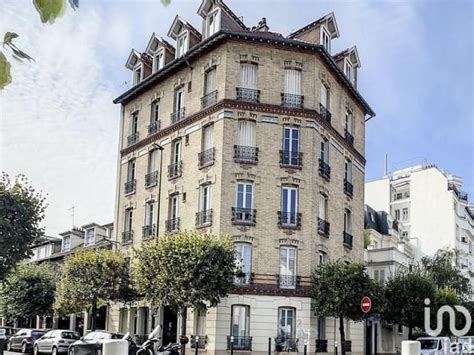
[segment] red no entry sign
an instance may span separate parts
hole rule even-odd
[[[367,296],[366,296],[362,298],[361,303],[361,309],[363,313],[367,313],[371,310],[372,304],[372,303],[371,299]]]

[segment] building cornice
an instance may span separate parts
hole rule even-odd
[[[294,289],[288,289],[280,288],[277,284],[259,283],[250,283],[249,285],[236,287],[231,291],[231,294],[248,295],[271,296],[298,297],[310,297],[310,286],[298,286]]]

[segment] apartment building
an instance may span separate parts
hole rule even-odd
[[[375,114],[356,88],[360,62],[356,46],[333,55],[330,47],[340,34],[333,12],[286,36],[271,31],[265,18],[250,29],[222,0],[204,0],[197,11],[203,23],[200,32],[181,16],[176,16],[167,35],[172,44],[153,32],[145,51],[132,50],[126,64],[130,71],[135,85],[115,100],[121,107],[116,206],[116,239],[126,254],[157,235],[192,229],[231,235],[243,269],[243,276],[236,278],[234,290],[220,305],[205,312],[187,311],[187,335],[200,335],[200,343],[191,342],[187,348],[198,346],[213,354],[225,354],[233,337],[235,350],[263,353],[268,350],[268,339],[279,335],[287,338],[285,351],[301,350],[305,339],[310,351],[332,351],[338,336],[335,319],[316,318],[313,314],[309,294],[310,274],[319,263],[329,259],[363,261],[365,134],[365,121]],[[162,342],[176,341],[180,327],[176,314],[168,308],[156,309],[142,300],[131,306],[114,305],[110,310],[108,328],[112,330],[144,335],[157,324],[162,324]],[[348,342],[344,345],[355,353],[363,352],[363,325],[346,322]]]
[[[402,236],[406,239],[416,239],[419,244],[419,249],[422,255],[433,255],[440,249],[449,248],[458,250],[457,265],[461,272],[471,280],[471,284],[474,289],[474,205],[469,202],[467,193],[462,192],[462,178],[447,173],[434,165],[418,165],[393,172],[379,179],[366,183],[366,203],[378,211],[389,211],[390,215],[397,221],[401,221],[405,227]]]

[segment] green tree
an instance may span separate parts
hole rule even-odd
[[[15,178],[15,180],[12,184],[7,174],[3,174],[0,179],[0,280],[3,280],[8,271],[15,267],[18,262],[27,258],[32,255],[30,248],[31,244],[38,238],[44,234],[44,231],[40,224],[44,217],[45,205],[44,203],[45,199],[40,193],[35,192],[34,188],[30,186],[26,177],[21,175]]]
[[[228,237],[201,233],[194,231],[187,231],[161,237],[157,240],[142,245],[141,249],[137,250],[133,270],[134,277],[139,293],[144,296],[147,301],[156,306],[168,306],[181,313],[183,329],[181,334],[185,334],[186,314],[186,308],[204,309],[215,306],[220,302],[221,298],[226,297],[233,286],[233,279],[236,269],[235,254],[232,240]]]
[[[385,286],[385,306],[382,313],[382,319],[387,322],[393,324],[400,324],[409,327],[409,339],[413,338],[413,329],[424,327],[424,315],[425,299],[435,300],[436,296],[436,288],[434,282],[428,275],[417,268],[411,271],[399,272],[388,280]]]
[[[62,275],[57,288],[54,308],[57,313],[62,315],[79,312],[85,310],[90,310],[91,316],[91,329],[95,330],[98,306],[106,302],[115,301],[120,302],[127,302],[133,300],[134,293],[131,287],[129,268],[127,260],[123,255],[115,251],[100,249],[84,249],[67,258],[63,267]]]
[[[54,270],[47,264],[38,265],[34,264],[22,264],[15,271],[8,274],[0,290],[0,295],[1,313],[9,319],[17,320],[21,318],[30,318],[36,316],[51,316],[53,312],[52,304],[54,303],[54,299],[57,279]]]
[[[341,342],[345,341],[344,319],[359,321],[363,319],[364,315],[360,307],[361,300],[364,296],[368,296],[372,299],[374,308],[373,312],[377,311],[378,306],[382,305],[381,298],[380,286],[370,279],[365,270],[365,268],[362,264],[354,263],[347,263],[340,261],[335,261],[322,264],[312,273],[311,280],[311,296],[313,303],[314,315],[319,316],[332,317],[339,318],[339,329]],[[345,349],[341,345],[342,354],[345,354]]]

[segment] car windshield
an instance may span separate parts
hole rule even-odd
[[[42,331],[32,331],[31,333],[32,337],[39,337],[43,336],[46,332]]]
[[[92,332],[88,334],[84,337],[84,340],[90,340],[94,339],[97,335],[97,333],[93,332]]]
[[[78,333],[74,332],[62,332],[61,334],[61,338],[65,339],[69,339],[76,340],[80,339],[80,335]]]
[[[431,350],[436,349],[438,344],[438,340],[424,339],[420,339],[422,340],[419,340],[421,344],[421,349],[424,350]]]

